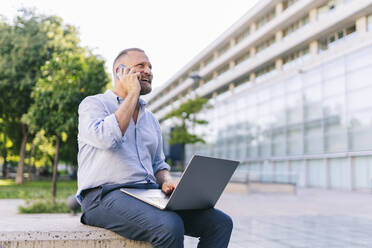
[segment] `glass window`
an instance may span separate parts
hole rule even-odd
[[[320,52],[321,52],[338,44],[342,41],[346,39],[348,39],[354,36],[353,34],[356,32],[356,28],[355,24],[351,24],[351,25],[337,31],[319,39],[319,46]]]
[[[246,53],[236,59],[236,65],[238,65],[244,62],[249,60],[250,56],[250,54],[251,53],[247,52]]]
[[[301,94],[297,93],[295,94],[293,94],[287,95],[286,108],[287,116],[287,120],[288,124],[298,123],[303,122],[302,113],[302,105]]]
[[[356,110],[361,110],[367,108],[372,107],[372,103],[371,99],[372,93],[372,87],[368,87],[370,88],[364,88],[360,90],[350,92],[348,95],[348,104],[349,104],[348,108],[350,112],[354,112]]]
[[[285,91],[284,84],[280,82],[277,83],[272,85],[271,88],[271,97],[280,96],[282,96],[283,95]]]
[[[291,155],[298,155],[303,153],[303,138],[302,129],[300,125],[299,127],[295,128],[290,128],[288,131],[288,153]]]
[[[299,73],[300,78],[304,85],[305,86],[311,85],[313,84],[320,83],[322,80],[322,67],[318,67],[316,68],[304,73]]]
[[[338,152],[347,151],[348,146],[347,133],[347,129],[346,124],[343,117],[341,116],[334,116],[327,118],[324,123],[325,133],[325,150],[328,152]]]
[[[345,104],[345,95],[343,94],[341,94],[324,100],[323,105],[324,113],[325,117],[342,117],[344,116]]]
[[[257,46],[256,48],[256,52],[257,54],[261,52],[272,45],[273,44],[275,43],[275,36],[273,36],[271,37]]]
[[[307,104],[315,103],[319,102],[322,98],[322,89],[321,84],[317,84],[310,87],[304,88],[304,103]]]
[[[365,67],[355,71],[351,72],[347,74],[347,89],[349,90],[353,90],[362,88],[371,85],[372,71],[372,65]]]
[[[322,100],[321,102],[322,96],[321,85],[318,84],[304,89],[304,94],[305,120],[310,120],[322,118]]]
[[[248,26],[245,30],[240,33],[236,38],[236,43],[239,43],[240,42],[249,36],[250,32],[250,26]]]
[[[283,38],[285,38],[290,35],[295,33],[298,30],[304,26],[309,23],[309,15],[307,15],[303,17],[295,22],[291,24],[283,30]]]
[[[273,181],[274,173],[274,168],[273,164],[269,162],[265,162],[262,167],[262,172],[261,179],[264,181]]]
[[[371,143],[372,137],[372,109],[368,109],[368,110],[351,113],[350,122],[351,130],[350,135],[352,150],[355,151],[368,150],[372,149],[372,141]]]
[[[291,6],[299,0],[284,0],[283,3],[283,10],[285,10]]]
[[[308,161],[309,181],[309,186],[315,187],[319,187],[323,188],[327,187],[327,168],[325,165],[324,160],[317,159],[315,160],[310,160]]]
[[[371,61],[372,53],[372,46],[369,46],[369,47],[361,49],[346,56],[347,71],[350,72],[355,71],[356,69],[370,65],[372,65],[372,59]]]
[[[249,174],[249,179],[252,180],[260,180],[261,173],[261,169],[262,167],[260,163],[250,163],[249,166],[249,172],[248,176]],[[238,169],[240,167],[239,165]]]
[[[368,18],[368,31],[372,31],[372,15],[369,15]]]
[[[351,170],[350,165],[347,158],[339,158],[335,159],[329,159],[330,173],[330,184],[331,188],[336,189],[346,189],[350,190],[351,188]]]
[[[279,130],[277,131],[273,131],[272,138],[272,155],[275,156],[283,156],[286,154],[285,147],[286,147],[285,140],[285,131],[283,130]]]
[[[273,118],[273,125],[276,126],[280,126],[285,125],[285,101],[284,97],[278,97],[271,100],[271,115]]]
[[[323,137],[321,125],[318,121],[318,123],[305,125],[305,153],[310,154],[315,154],[322,153],[323,151]]]
[[[327,79],[344,74],[345,72],[345,68],[344,57],[337,59],[328,63],[324,66],[325,76],[324,74],[325,79]]]
[[[370,190],[372,181],[372,157],[370,156],[367,156],[363,157],[357,157],[352,159],[354,159],[355,171],[355,187],[358,189],[366,189]]]
[[[303,160],[294,160],[296,161],[292,161],[288,162],[290,163],[291,172],[293,175],[293,176],[297,178],[297,180],[298,186],[303,187],[307,186],[306,183],[306,170],[305,161]]]
[[[301,89],[302,85],[302,80],[301,75],[299,76],[295,76],[286,80],[286,92],[300,91],[299,90]]]
[[[258,99],[258,101],[259,103],[264,102],[270,99],[270,88],[264,88],[260,90],[257,95]]]
[[[214,56],[212,55],[211,55],[208,57],[207,58],[204,62],[204,64],[205,66],[209,64],[213,61]]]
[[[323,93],[325,98],[336,95],[344,94],[345,92],[345,83],[346,79],[344,75],[337,77],[328,80],[324,82],[323,87]]]
[[[275,182],[288,182],[289,178],[289,172],[288,163],[285,161],[276,161],[275,163],[274,161],[275,173]]]
[[[275,18],[275,9],[273,8],[270,12],[266,14],[257,20],[257,29],[261,28],[263,26],[269,22],[273,19]]]

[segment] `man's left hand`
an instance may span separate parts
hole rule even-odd
[[[176,187],[177,186],[177,182],[171,181],[167,181],[163,183],[161,189],[165,194],[170,195]]]

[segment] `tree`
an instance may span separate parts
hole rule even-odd
[[[22,121],[22,117],[28,110],[33,101],[31,94],[36,83],[40,77],[40,69],[46,62],[50,60],[55,53],[76,47],[79,41],[75,27],[62,25],[62,19],[54,16],[49,16],[37,15],[34,10],[24,9],[20,9],[20,15],[16,17],[12,24],[4,19],[0,21],[0,104],[0,116],[6,122],[17,123],[18,133],[22,133],[22,139],[19,145],[19,160],[16,181],[17,185],[23,183],[23,171],[26,149],[29,133],[28,125]]]
[[[56,184],[57,168],[61,143],[67,141],[69,136],[74,138],[76,143],[78,120],[78,106],[84,97],[101,92],[108,81],[108,77],[105,71],[103,60],[81,48],[77,47],[72,51],[59,52],[54,53],[53,58],[44,65],[41,69],[41,76],[36,85],[31,95],[34,102],[29,109],[28,113],[21,119],[30,126],[31,131],[35,132],[42,129],[47,137],[53,137],[55,141],[55,155],[53,163],[52,194],[54,201],[56,196]],[[65,159],[70,159],[66,156]]]
[[[205,125],[209,123],[205,120],[199,119],[198,120],[197,115],[204,107],[210,108],[210,106],[206,105],[209,100],[205,98],[197,97],[190,99],[183,103],[176,109],[172,111],[165,116],[165,119],[169,119],[174,118],[176,123],[179,122],[174,126],[170,136],[169,143],[170,145],[179,144],[183,145],[181,157],[182,163],[184,159],[184,145],[198,143],[198,142],[205,143],[205,140],[200,136],[192,133],[188,130],[193,128],[197,125]]]

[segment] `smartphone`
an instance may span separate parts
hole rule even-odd
[[[121,69],[127,68],[126,67],[126,66],[122,64],[121,63],[117,69],[116,74],[116,78],[119,79],[121,79],[119,77]]]

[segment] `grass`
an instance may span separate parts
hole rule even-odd
[[[53,204],[52,199],[52,185],[51,181],[32,181],[30,182],[26,181],[21,185],[16,185],[14,180],[9,179],[5,180],[0,180],[0,199],[25,199],[25,206],[20,206],[18,209],[20,213],[68,213],[70,212],[66,205],[66,201],[69,196],[75,195],[77,188],[77,181],[65,181],[57,182],[57,193],[56,202],[57,203]]]
[[[16,185],[14,180],[8,179],[6,180],[0,180],[0,199],[25,199],[40,198],[51,197],[52,185],[51,181],[37,181],[25,182],[21,185]],[[57,198],[62,198],[67,199],[67,197],[76,193],[77,189],[77,181],[62,181],[57,183]]]

